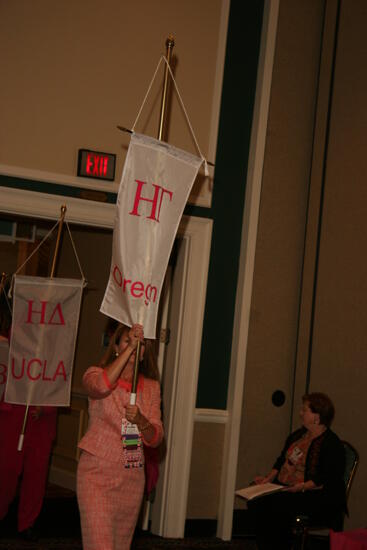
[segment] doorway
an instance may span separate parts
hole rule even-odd
[[[175,380],[175,399],[170,401],[170,447],[169,470],[165,464],[161,478],[163,499],[158,502],[151,513],[157,534],[168,537],[182,537],[184,533],[190,470],[192,444],[203,318],[204,314],[206,286],[212,229],[212,221],[207,219],[183,216],[177,234],[185,243],[182,249],[184,272],[179,276],[176,268],[175,276],[182,286],[177,286],[181,299],[178,315],[176,319],[177,337],[171,331],[171,341],[175,341],[175,353],[172,359],[175,371],[170,374]],[[81,233],[95,230],[102,235],[101,240],[110,238],[112,233],[115,205],[65,197],[55,196],[8,188],[2,188],[2,216],[25,216],[40,220],[58,220],[61,204],[67,204],[67,220],[69,224],[77,224],[72,229],[73,239],[77,231]],[[75,446],[86,424],[86,405],[84,395],[78,391],[78,375],[76,375],[71,412],[67,419],[67,432],[70,440],[74,438]],[[65,484],[73,483],[75,474],[65,475],[65,468],[70,467],[70,463],[76,464],[79,454],[67,446],[65,438],[60,438],[56,449],[64,454],[52,465],[54,476]],[[88,262],[96,262],[97,254],[90,254],[91,249],[89,244],[82,252],[77,242],[75,243],[83,266],[85,253],[89,258]],[[91,359],[76,356],[76,361],[89,365]],[[90,277],[90,296],[97,293],[93,290],[94,277]],[[96,345],[100,345],[100,336],[94,340]],[[108,272],[109,260],[105,265]],[[62,258],[59,265],[63,265]],[[104,280],[106,285],[107,274]]]

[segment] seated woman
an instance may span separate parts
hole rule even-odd
[[[270,494],[249,502],[249,509],[255,525],[258,550],[285,550],[291,548],[291,538],[295,517],[300,514],[307,515],[312,522],[319,522],[336,530],[341,530],[346,509],[345,486],[344,481],[345,453],[343,445],[338,437],[330,428],[334,415],[334,405],[328,396],[322,393],[312,393],[302,396],[303,403],[300,413],[303,427],[290,434],[279,457],[268,475],[255,478],[256,485],[268,482],[280,483],[286,487],[281,492]]]

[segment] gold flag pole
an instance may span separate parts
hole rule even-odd
[[[172,51],[174,46],[174,38],[170,34],[166,41],[166,57],[168,64],[165,64],[164,78],[163,85],[161,101],[160,119],[159,124],[158,136],[157,140],[162,140],[164,137],[164,133],[166,118],[166,112],[168,93],[168,65],[171,66]]]
[[[166,119],[166,112],[168,93],[168,67],[165,63],[165,68],[161,101],[158,135],[157,139],[161,141],[163,139]],[[140,341],[138,341],[135,360],[133,380],[131,393],[136,396],[137,385],[138,381],[139,366],[140,348]],[[172,52],[174,45],[174,37],[171,35],[169,35],[165,43],[166,47],[166,58],[169,66],[171,63],[172,56]]]
[[[58,228],[58,232],[56,242],[53,260],[50,277],[53,278],[54,276],[59,249],[64,220],[67,208],[64,204],[61,208],[61,214]]]
[[[56,265],[59,249],[60,244],[63,225],[67,207],[64,204],[61,208],[61,212],[55,248],[51,270],[50,278],[53,278],[54,276]],[[23,421],[22,428],[19,438],[17,451],[21,451],[23,447],[23,443],[26,425],[28,416],[29,408],[29,404],[27,403]]]

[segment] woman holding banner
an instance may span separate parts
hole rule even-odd
[[[142,325],[135,325],[131,328],[119,324],[110,342],[107,352],[98,366],[90,367],[84,375],[83,382],[89,396],[89,426],[86,434],[79,443],[82,453],[78,467],[77,490],[81,521],[84,548],[88,550],[120,550],[129,549],[140,509],[145,485],[143,444],[149,447],[157,447],[163,439],[160,404],[160,388],[153,340],[144,340]],[[140,350],[140,372],[137,389],[137,402],[134,406],[130,404],[130,396],[137,346],[139,339],[141,343]]]

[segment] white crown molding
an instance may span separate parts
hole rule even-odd
[[[23,179],[48,183],[88,189],[114,193],[118,193],[119,184],[115,182],[108,182],[99,180],[73,176],[39,170],[4,164],[0,164],[0,175]]]
[[[60,214],[61,206],[66,205],[66,222],[98,227],[113,228],[115,212],[116,208],[115,204],[104,203],[64,196],[5,187],[0,187],[0,210],[8,214],[21,215],[45,219],[56,220],[60,218]]]

